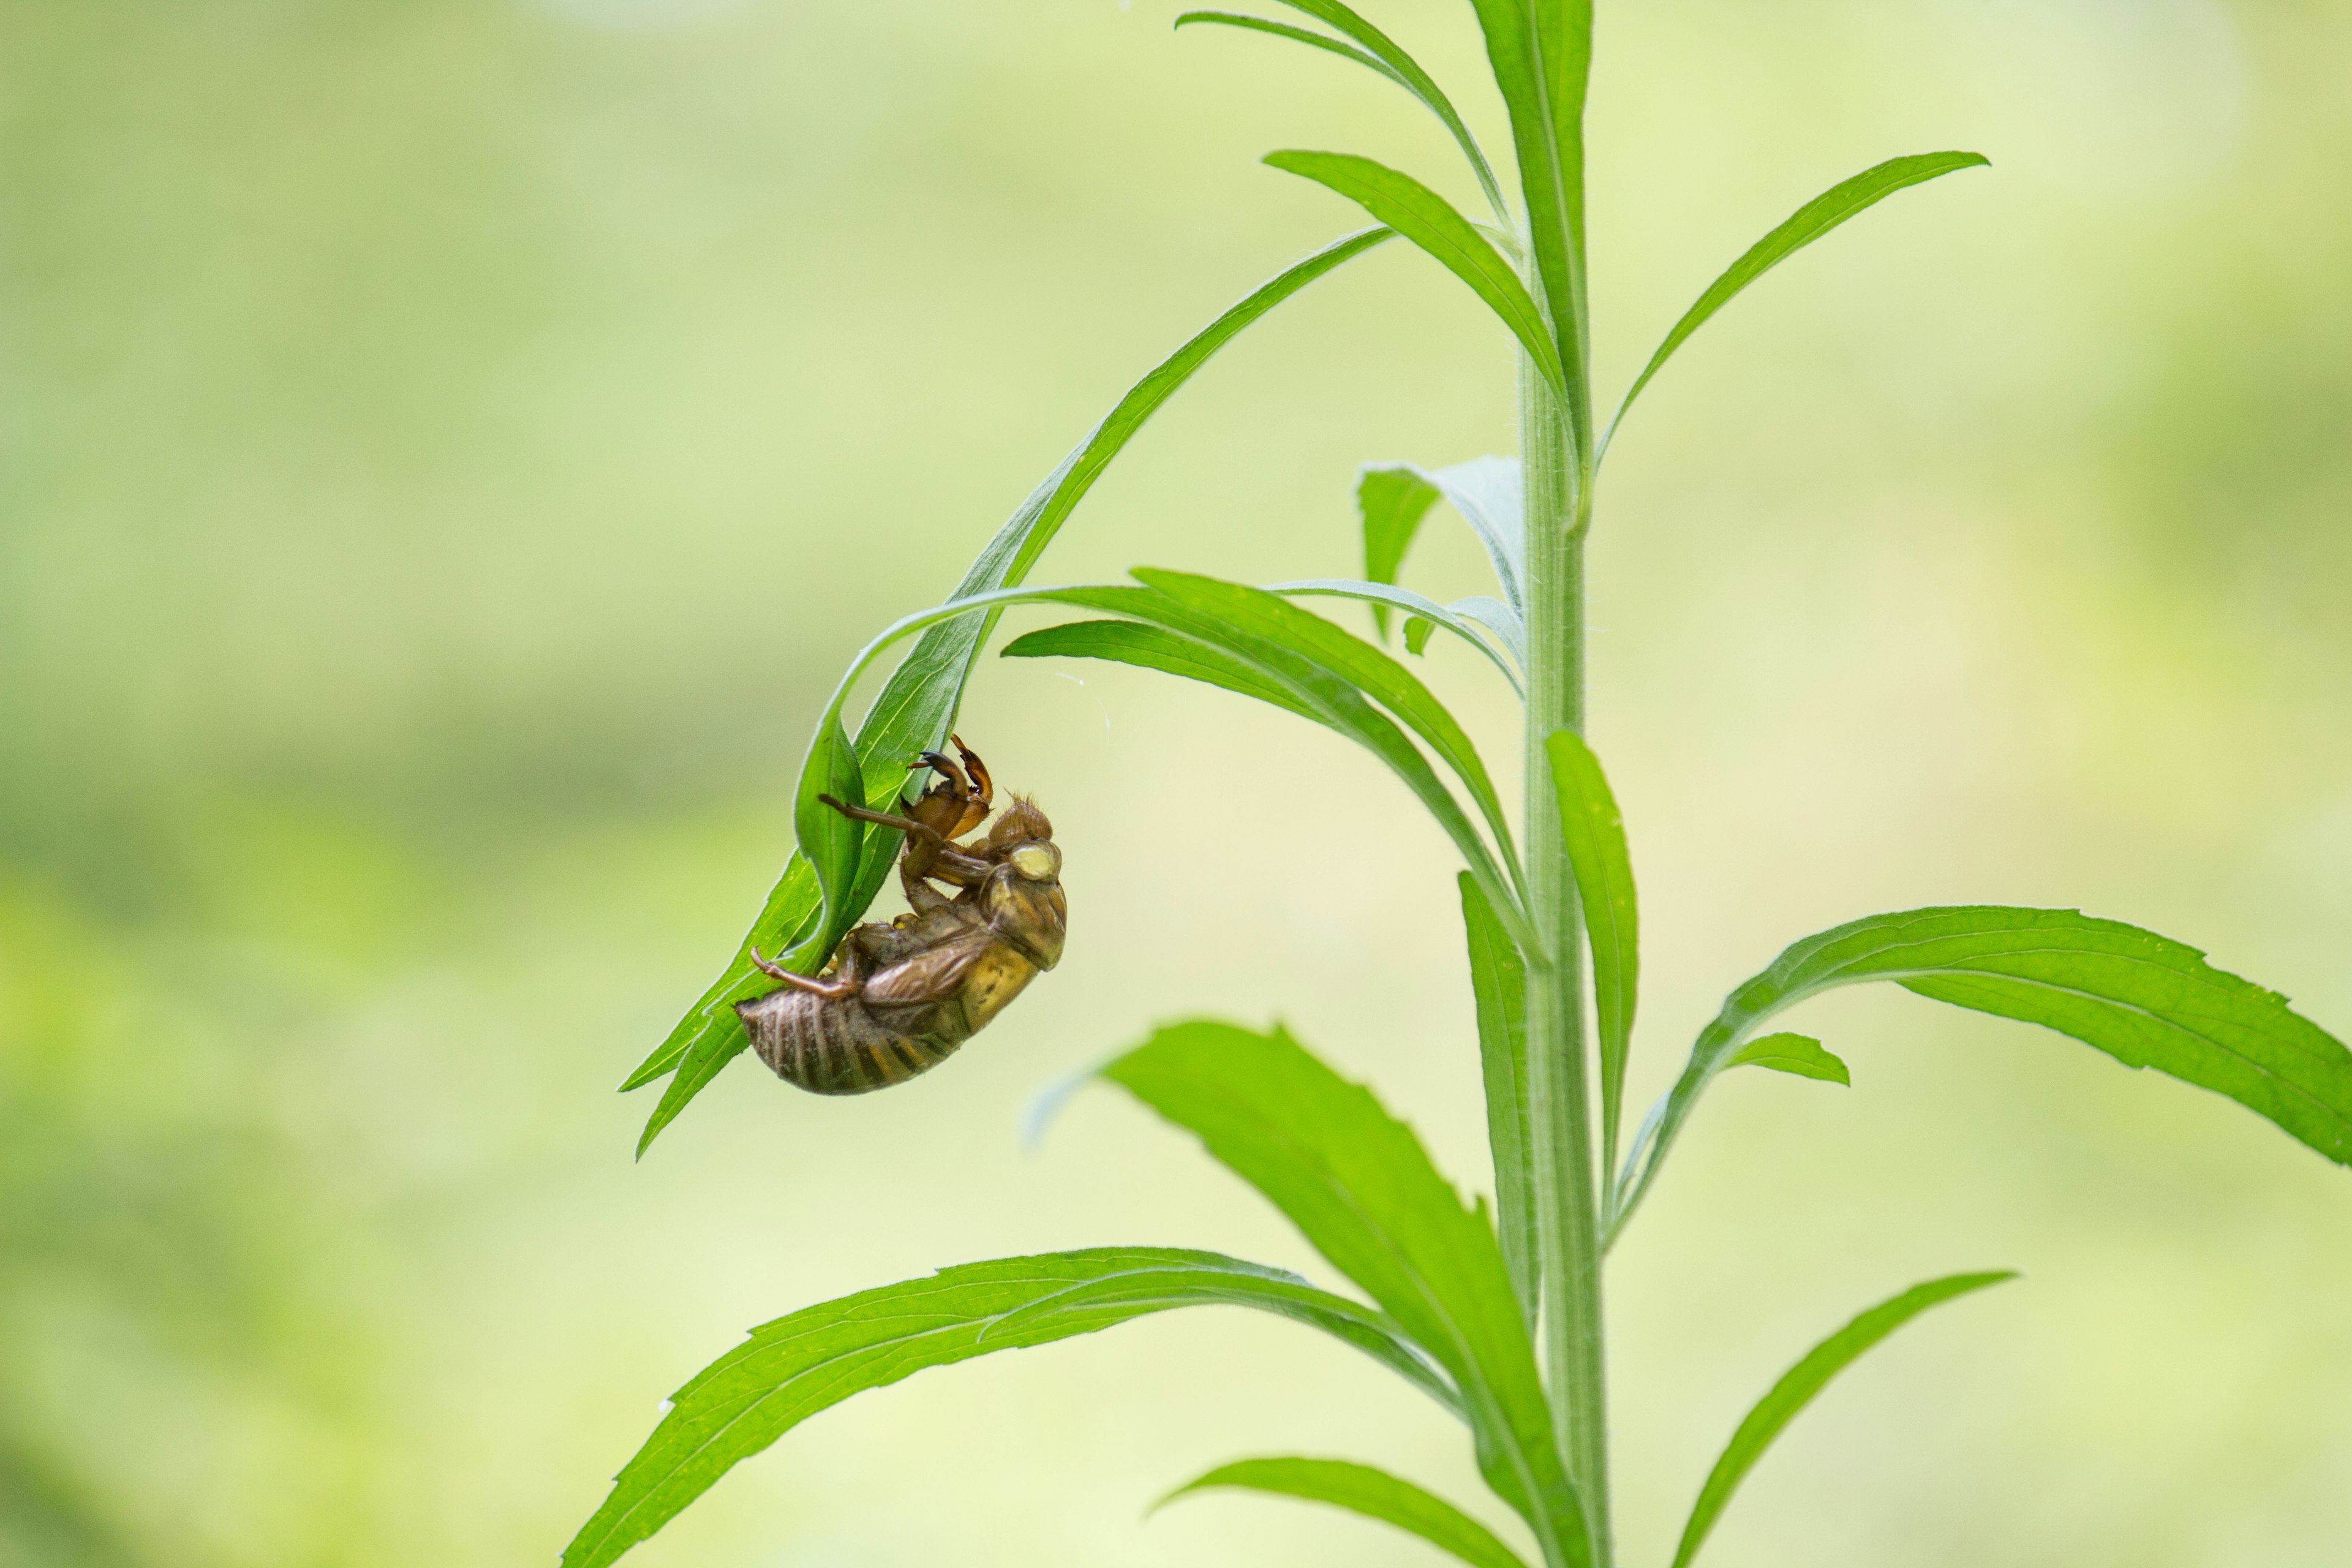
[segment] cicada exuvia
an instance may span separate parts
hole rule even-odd
[[[992,785],[986,765],[958,739],[950,738],[962,764],[933,751],[917,760],[940,775],[932,788],[892,815],[824,797],[824,805],[856,820],[898,828],[905,836],[898,869],[910,910],[890,921],[863,923],[846,933],[819,976],[796,975],[751,950],[752,962],[784,988],[735,1005],[761,1059],[788,1083],[821,1094],[856,1094],[888,1087],[936,1067],[999,1014],[1037,973],[1058,963],[1065,942],[1066,907],[1051,823],[1032,802],[1016,796],[984,836],[960,844],[957,837],[980,826],[992,807]],[[935,880],[958,889],[952,899],[931,885]]]

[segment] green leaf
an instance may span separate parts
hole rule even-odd
[[[1219,1022],[1192,1022],[1166,1027],[1101,1070],[1161,1115],[1198,1135],[1209,1152],[1275,1203],[1327,1259],[1358,1283],[1451,1377],[1462,1394],[1487,1483],[1529,1521],[1554,1568],[1583,1568],[1590,1556],[1583,1515],[1554,1441],[1530,1341],[1503,1258],[1487,1223],[1438,1174],[1410,1129],[1388,1116],[1370,1092],[1339,1078],[1279,1030],[1265,1036]]]
[[[924,1369],[1069,1338],[1174,1308],[1205,1305],[1250,1306],[1332,1332],[1448,1399],[1452,1389],[1380,1315],[1277,1269],[1210,1253],[1170,1248],[1109,1247],[968,1264],[805,1309],[754,1329],[746,1342],[699,1373],[675,1394],[651,1436],[614,1479],[614,1490],[562,1555],[564,1568],[603,1568],[661,1528],[740,1460],[757,1453],[808,1417],[864,1390],[887,1385]]]
[[[1281,0],[1294,9],[1324,21],[1353,41],[1348,44],[1304,28],[1248,15],[1220,11],[1192,11],[1180,16],[1174,24],[1215,23],[1255,30],[1309,45],[1356,61],[1405,89],[1441,121],[1467,159],[1498,221],[1507,221],[1507,206],[1486,156],[1446,96],[1412,57],[1375,26],[1338,0]]]
[[[1367,158],[1350,154],[1283,150],[1264,159],[1268,165],[1311,179],[1360,204],[1377,219],[1423,249],[1477,293],[1527,350],[1541,374],[1558,389],[1563,386],[1560,356],[1543,315],[1508,258],[1441,196],[1413,178]]]
[[[1905,1323],[1935,1305],[2018,1277],[2012,1270],[1952,1276],[1923,1283],[1862,1313],[1813,1349],[1777,1382],[1740,1424],[1701,1489],[1674,1559],[1673,1568],[1686,1568],[1747,1473],[1782,1429],[1840,1372]]]
[[[1355,62],[1400,85],[1404,85],[1382,61],[1357,46],[1298,26],[1244,13],[1217,10],[1192,10],[1178,15],[1172,26],[1179,30],[1190,25],[1220,25],[1287,39],[1313,47]]]
[[[834,916],[825,922],[831,927],[850,900],[858,868],[864,835],[862,826],[824,804],[823,796],[865,805],[866,792],[858,758],[836,716],[820,728],[802,773],[793,815],[800,850],[814,868],[824,906]]]
[[[1230,636],[1260,638],[1313,661],[1380,703],[1430,746],[1465,785],[1484,819],[1516,890],[1519,871],[1507,816],[1471,738],[1452,713],[1404,666],[1379,647],[1267,591],[1205,576],[1150,568],[1137,568],[1132,575],[1151,588],[1206,617],[1208,625]]]
[[[1439,490],[1411,466],[1368,466],[1360,470],[1357,494],[1363,538],[1366,579],[1379,584],[1396,584],[1402,560],[1423,517],[1438,498]],[[1384,641],[1389,626],[1386,606],[1375,603],[1372,612],[1376,627]]]
[[[1565,398],[1577,451],[1590,451],[1590,408],[1584,391],[1589,371],[1585,279],[1583,113],[1591,47],[1591,0],[1474,0],[1495,80],[1507,108],[1542,304],[1557,344],[1553,358],[1576,393]]]
[[[1161,1498],[1152,1511],[1175,1500],[1213,1489],[1247,1489],[1328,1503],[1397,1527],[1424,1540],[1475,1568],[1526,1568],[1518,1556],[1482,1524],[1427,1490],[1374,1468],[1341,1460],[1291,1458],[1244,1459],[1214,1468]]]
[[[1819,1040],[1793,1032],[1780,1032],[1755,1038],[1733,1053],[1726,1061],[1725,1068],[1750,1065],[1815,1079],[1851,1087],[1850,1073],[1845,1061],[1825,1049]]]
[[[1155,586],[1103,585],[1003,590],[903,616],[866,646],[837,686],[833,703],[836,709],[866,668],[898,640],[940,623],[991,614],[1015,604],[1061,604],[1134,617],[1214,648],[1288,694],[1300,710],[1371,750],[1410,787],[1453,841],[1520,942],[1535,942],[1518,901],[1518,866],[1506,838],[1500,861],[1413,742],[1359,689],[1358,679],[1377,680],[1381,699],[1447,747],[1474,793],[1484,787],[1481,806],[1500,827],[1500,807],[1464,733],[1403,668],[1374,647],[1261,590],[1209,579],[1146,571],[1139,573],[1178,591],[1181,598]]]
[[[1359,44],[1390,68],[1396,79],[1441,121],[1468,160],[1497,223],[1508,227],[1509,208],[1485,154],[1443,90],[1412,56],[1377,27],[1339,0],[1280,0],[1291,8],[1323,21]]]
[[[1511,684],[1515,692],[1524,694],[1517,672],[1475,627],[1485,624],[1516,658],[1522,653],[1488,618],[1499,610],[1507,616],[1507,608],[1491,598],[1465,599],[1447,607],[1416,593],[1381,583],[1346,579],[1308,579],[1270,584],[1264,591],[1286,597],[1326,595],[1369,601],[1380,614],[1391,607],[1405,610],[1412,618],[1450,631],[1482,652]]]
[[[1513,1288],[1531,1329],[1538,1302],[1538,1243],[1534,1190],[1532,1131],[1529,1121],[1525,1011],[1527,984],[1524,960],[1473,879],[1464,872],[1458,879],[1479,1041],[1490,1150],[1496,1174],[1498,1239]]]
[[[1572,868],[1593,960],[1602,1105],[1604,1171],[1615,1167],[1624,1077],[1638,989],[1638,915],[1629,853],[1617,805],[1597,757],[1575,733],[1562,730],[1549,736],[1547,744],[1565,844]]]
[[[1706,1086],[1762,1021],[1822,990],[1864,981],[1889,980],[1932,999],[2046,1026],[2105,1051],[2132,1068],[2148,1067],[2236,1100],[2337,1163],[2352,1164],[2352,1051],[2291,1009],[2283,996],[2209,965],[2199,951],[2139,928],[2069,910],[1988,906],[1928,908],[1868,917],[1800,941],[1731,995],[1695,1044],[1687,1068],[1662,1104],[1647,1153],[1638,1145],[1619,1177],[1615,1226],[1620,1229],[1648,1188]]]
[[[1974,153],[1947,152],[1893,158],[1838,184],[1805,205],[1751,247],[1714,281],[1670,331],[1622,400],[1601,443],[1603,451],[1633,402],[1665,362],[1704,322],[1753,282],[1781,261],[1896,191],[1969,167],[1988,165],[1989,160]]]
[[[1104,419],[1026,499],[976,559],[954,595],[961,599],[1021,582],[1101,472],[1157,409],[1218,350],[1283,300],[1351,258],[1391,237],[1390,230],[1374,228],[1349,235],[1298,261],[1253,290],[1137,383]],[[821,932],[823,910],[817,881],[805,858],[795,852],[727,969],[622,1087],[634,1089],[692,1063],[650,1118],[638,1146],[639,1155],[710,1078],[749,1043],[732,1005],[772,985],[750,961],[750,948],[796,952]],[[993,622],[993,614],[969,621],[944,621],[920,640],[883,687],[859,731],[856,751],[868,773],[879,773],[945,739],[977,656]],[[862,867],[860,912],[890,871],[890,856],[876,855]]]
[[[1318,722],[1320,717],[1312,707],[1244,663],[1212,647],[1156,626],[1126,620],[1093,620],[1063,625],[1025,633],[1003,647],[1001,657],[1027,658],[1055,657],[1088,658],[1131,665],[1200,681],[1255,699]]]

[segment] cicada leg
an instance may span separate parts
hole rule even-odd
[[[907,835],[912,849],[921,850],[919,874],[971,887],[985,879],[992,868],[991,861],[953,846],[939,829],[912,816],[877,812],[846,804],[828,795],[818,796],[823,803],[849,818],[897,829]]]
[[[754,946],[748,949],[751,962],[763,973],[791,987],[827,1000],[839,1000],[857,994],[863,983],[859,955],[854,946],[844,951],[841,965],[835,978],[830,981],[802,975],[784,969],[778,963],[762,957]]]

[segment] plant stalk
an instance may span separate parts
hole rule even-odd
[[[1527,1022],[1528,1077],[1541,1299],[1541,1335],[1548,1394],[1567,1469],[1579,1489],[1591,1529],[1593,1568],[1610,1568],[1613,1559],[1609,1480],[1600,1235],[1586,1042],[1581,918],[1546,749],[1547,737],[1562,729],[1582,733],[1584,685],[1583,545],[1590,511],[1591,477],[1580,458],[1568,408],[1523,353],[1519,384],[1520,430],[1525,491],[1528,641],[1525,835],[1530,918],[1549,955],[1528,955]]]

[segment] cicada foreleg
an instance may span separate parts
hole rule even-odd
[[[975,886],[985,880],[992,868],[992,861],[956,847],[935,826],[909,816],[877,812],[845,803],[830,795],[820,795],[820,801],[849,818],[899,830],[907,836],[911,848],[902,866],[902,875],[927,876],[962,886]]]

